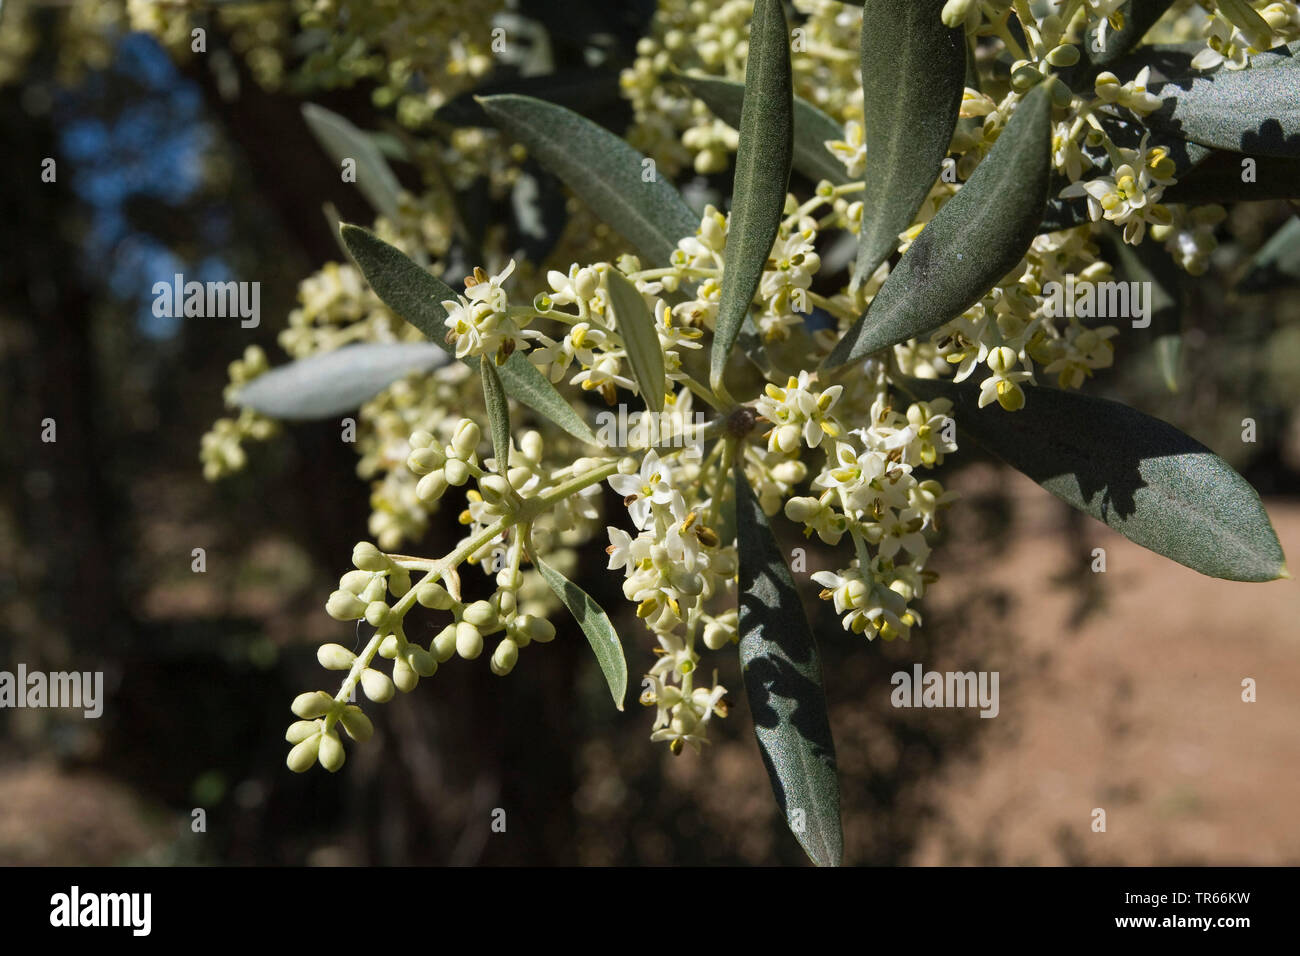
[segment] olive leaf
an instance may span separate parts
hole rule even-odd
[[[446,312],[440,303],[457,299],[455,292],[396,248],[361,227],[345,223],[340,230],[344,243],[376,294],[393,312],[418,329],[431,341],[450,354],[452,350],[446,341]],[[599,440],[570,404],[522,353],[516,352],[497,370],[506,392],[579,439],[598,446]]]
[[[492,359],[485,355],[480,359],[480,369],[482,383],[494,450],[497,474],[504,477],[509,469],[510,434],[509,407],[504,388]]]
[[[815,864],[839,866],[842,856],[839,783],[818,652],[794,582],[762,509],[745,476],[742,461],[735,468],[737,537],[739,554],[739,656],[757,741],[775,796],[789,827]]]
[[[1257,54],[1254,66],[1243,70],[1222,69],[1210,74],[1195,74],[1151,86],[1151,92],[1165,100],[1163,105],[1145,118],[1145,124],[1158,134],[1166,134],[1207,146],[1259,156],[1300,157],[1300,58],[1284,48],[1269,54]]]
[[[844,140],[845,133],[840,124],[813,104],[797,96],[793,100],[793,144],[792,167],[815,183],[825,179],[836,185],[842,185],[850,181],[844,165],[826,147],[826,142]],[[676,76],[694,95],[705,102],[716,116],[734,128],[739,128],[745,84],[714,77],[685,74]]]
[[[1103,522],[1136,543],[1206,575],[1230,580],[1260,582],[1288,576],[1278,538],[1255,490],[1223,460],[1175,427],[1121,404],[1079,393],[1045,388],[1033,389],[1023,410],[1008,414],[996,405],[978,409],[979,388],[973,383],[909,380],[905,389],[927,400],[942,396],[954,401],[953,415],[961,432],[1074,507]]]
[[[938,176],[953,135],[964,90],[966,46],[963,30],[946,27],[940,16],[945,0],[864,0],[860,48],[866,154],[864,212],[851,288],[857,289],[897,248],[899,234],[909,227]]]
[[[663,352],[656,330],[655,318],[646,305],[644,297],[630,280],[614,267],[605,271],[609,303],[640,393],[648,408],[654,412],[662,412],[666,386]]]
[[[327,153],[337,164],[349,159],[356,163],[356,184],[376,212],[386,217],[396,218],[399,211],[398,199],[401,189],[399,182],[373,139],[342,116],[316,104],[307,103],[302,105],[302,114],[309,127]]]
[[[585,591],[534,553],[533,558],[534,564],[552,590],[566,606],[579,625],[592,648],[618,710],[623,711],[628,679],[626,661],[620,640],[607,614]]]
[[[739,141],[721,291],[711,355],[710,380],[715,393],[725,394],[723,376],[730,354],[750,308],[779,229],[790,174],[793,148],[793,89],[787,26],[780,0],[757,0],[754,6],[745,76],[745,87],[739,127]]]
[[[938,212],[924,228],[881,287],[867,313],[848,330],[825,362],[826,367],[838,366],[931,331],[959,315],[977,301],[1020,260],[1037,231],[1044,208],[1050,172],[1050,98],[1045,82],[1027,93],[989,153],[965,185]]]
[[[311,420],[329,418],[355,409],[395,382],[414,372],[427,372],[447,364],[446,352],[427,343],[359,343],[305,358],[266,372],[238,390],[233,398],[236,403],[274,418],[285,420]]]
[[[603,220],[653,263],[666,264],[680,239],[696,233],[700,220],[668,181],[659,175],[653,163],[617,136],[565,107],[522,95],[504,94],[478,98],[481,105],[498,128],[525,146],[543,167],[557,176]]]

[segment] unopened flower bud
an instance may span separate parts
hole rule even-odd
[[[286,762],[290,770],[296,773],[303,773],[312,767],[316,762],[320,747],[321,737],[319,733],[313,735],[294,746],[289,753]]]
[[[317,652],[318,661],[324,669],[337,671],[350,669],[356,656],[352,651],[336,643],[328,643],[321,646]]]
[[[488,628],[495,624],[497,615],[488,601],[479,599],[466,607],[462,616],[465,622],[478,628]]]
[[[431,447],[414,450],[407,458],[407,467],[414,473],[418,475],[427,475],[441,468],[446,460],[445,456],[439,449]]]
[[[435,636],[430,646],[430,650],[438,663],[445,663],[456,653],[456,636],[457,628],[455,624],[447,626]]]
[[[470,419],[462,419],[458,426],[452,441],[452,447],[458,458],[466,461],[476,450],[481,438],[481,433],[477,424]]]
[[[498,676],[506,676],[514,667],[518,658],[518,645],[512,640],[507,638],[498,645],[493,654],[490,664],[491,671]]]
[[[480,480],[479,487],[485,501],[492,504],[499,503],[507,498],[510,489],[505,479],[498,475],[490,474]]]
[[[373,572],[358,570],[346,572],[341,578],[339,584],[340,589],[359,595],[362,591],[371,581],[373,577]]]
[[[368,623],[377,628],[382,627],[387,621],[390,615],[390,608],[384,601],[372,601],[366,606],[365,613],[365,617]]]
[[[335,733],[331,732],[322,734],[319,739],[319,750],[318,754],[321,765],[329,772],[335,772],[341,768],[345,760],[345,751],[339,739]]]
[[[331,593],[326,605],[327,614],[336,620],[343,621],[357,620],[363,617],[366,611],[366,604],[356,595],[344,590],[337,590]]]
[[[404,693],[410,693],[418,684],[419,676],[410,665],[406,659],[399,657],[394,663],[392,677],[393,684]]]
[[[355,546],[352,557],[353,565],[359,569],[374,572],[387,570],[392,562],[373,544],[368,542],[360,542]]]
[[[451,459],[447,463],[443,473],[445,476],[445,481],[450,484],[456,486],[464,485],[468,479],[469,475],[469,469],[465,462],[458,459]]]
[[[385,703],[394,696],[395,690],[393,683],[389,677],[376,669],[368,668],[361,673],[361,683],[364,692],[369,699],[377,703]]]
[[[431,677],[437,672],[438,662],[431,653],[421,648],[413,646],[408,649],[406,660],[414,671],[421,677]]]
[[[464,659],[472,660],[481,655],[484,644],[483,638],[478,628],[468,622],[463,621],[456,625],[455,638],[455,646],[457,654]]]
[[[454,601],[444,587],[433,581],[425,581],[416,588],[416,599],[421,606],[432,609],[443,610],[449,609]]]
[[[396,635],[390,634],[382,640],[378,650],[379,656],[385,659],[395,659],[401,650],[401,645]]]
[[[416,487],[416,495],[422,502],[431,502],[439,500],[445,492],[449,484],[444,470],[439,470],[430,473],[421,478]]]
[[[373,735],[374,729],[372,722],[357,705],[349,705],[340,716],[340,722],[351,738],[359,742],[365,742]]]
[[[319,720],[299,720],[290,725],[286,732],[286,740],[292,744],[297,744],[320,732],[322,724]]]
[[[291,710],[298,716],[305,719],[310,719],[326,715],[333,706],[334,700],[329,694],[323,691],[303,693],[297,696],[291,705]]]

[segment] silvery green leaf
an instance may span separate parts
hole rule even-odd
[[[442,301],[455,301],[457,297],[454,291],[399,250],[361,227],[344,223],[340,231],[348,250],[380,299],[399,316],[422,332],[425,336],[450,354],[452,350],[446,341],[445,312]],[[522,353],[516,352],[497,371],[507,393],[579,439],[594,444],[601,443],[570,404]]]
[[[398,216],[400,185],[380,150],[371,136],[363,132],[345,118],[319,105],[308,103],[302,106],[303,117],[321,145],[337,165],[348,159],[356,162],[356,184],[377,213],[390,218]]]
[[[945,0],[864,0],[860,50],[866,155],[863,223],[859,235],[859,252],[851,284],[856,288],[896,250],[899,234],[908,228],[940,173],[953,134],[964,90],[966,46],[963,30],[946,27],[940,17]]]
[[[1248,271],[1236,286],[1239,293],[1258,293],[1270,291],[1300,283],[1300,217],[1293,216],[1267,241],[1251,259]]]
[[[1045,82],[1028,92],[988,154],[965,185],[928,222],[879,290],[866,315],[848,330],[824,364],[828,367],[838,366],[931,331],[963,313],[1018,264],[1037,231],[1043,213],[1050,174],[1050,100]]]
[[[656,330],[655,318],[646,305],[644,297],[630,280],[614,267],[605,272],[610,306],[640,393],[649,411],[662,412],[666,387],[663,353]]]
[[[838,186],[850,181],[844,165],[825,147],[825,142],[843,140],[845,133],[840,124],[813,104],[799,97],[793,97],[793,145],[792,166],[815,183],[825,179]],[[715,77],[687,74],[676,77],[697,97],[705,102],[716,116],[734,128],[739,128],[745,84]]]
[[[592,648],[618,710],[623,711],[627,685],[627,667],[623,649],[617,633],[605,612],[586,592],[535,554],[533,560],[538,570],[551,588],[569,610],[578,623]]]
[[[779,229],[790,173],[793,148],[793,93],[788,30],[780,0],[757,0],[754,6],[748,50],[730,220],[720,298],[710,358],[710,379],[715,392],[725,392],[722,380],[730,353],[750,308]]]
[[[653,263],[666,264],[680,239],[696,233],[700,220],[668,181],[661,177],[650,161],[617,136],[564,107],[525,96],[509,94],[479,98],[481,104],[494,123],[508,135],[525,146],[542,166],[557,176],[603,220]]]
[[[744,474],[742,462],[735,469],[737,535],[739,556],[739,657],[758,744],[777,801],[789,827],[815,864],[839,866],[842,856],[839,783],[818,652],[790,572],[765,516]]]
[[[446,364],[449,359],[443,350],[426,343],[363,343],[345,346],[339,349],[295,361],[267,372],[242,387],[234,397],[238,404],[277,419],[288,420],[309,420],[330,418],[355,409],[395,382],[414,372],[427,372]]]
[[[486,409],[488,415],[498,475],[505,476],[509,468],[510,433],[509,405],[504,388],[492,359],[484,355],[480,361],[480,370]]]
[[[1152,93],[1165,100],[1163,106],[1143,119],[1145,123],[1156,135],[1170,135],[1207,146],[1257,156],[1300,157],[1300,58],[1285,47],[1255,56],[1253,67],[1241,70],[1220,69],[1211,74],[1194,74],[1150,87]]]
[[[1208,576],[1239,581],[1261,582],[1288,576],[1278,538],[1255,490],[1222,459],[1171,425],[1121,404],[1083,394],[1040,387],[1031,391],[1024,409],[1009,414],[995,404],[978,409],[979,388],[973,381],[957,385],[947,381],[908,380],[906,390],[926,399],[951,398],[958,430],[1071,505],[1101,521],[1134,542]]]

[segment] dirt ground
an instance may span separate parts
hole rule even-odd
[[[1092,521],[1083,528],[1084,541],[1060,542],[1059,504],[1017,473],[999,473],[1013,493],[1015,525],[1010,548],[979,570],[981,580],[1006,587],[1015,601],[1019,654],[1041,655],[1042,666],[1029,678],[1001,686],[1001,719],[984,720],[984,737],[972,760],[947,767],[937,797],[939,812],[918,843],[913,863],[1292,864],[1300,861],[1300,828],[1294,823],[1300,788],[1300,583],[1239,584],[1208,578],[1151,553]],[[1105,548],[1107,571],[1093,578],[1103,608],[1071,628],[1078,593],[1048,584],[1066,546],[1087,556],[1093,547]],[[1300,504],[1265,501],[1285,552],[1293,561],[1300,552]],[[1244,678],[1257,683],[1257,702],[1242,702]],[[1092,812],[1106,810],[1106,832],[1092,831]],[[1003,664],[992,658],[983,665],[995,670]]]

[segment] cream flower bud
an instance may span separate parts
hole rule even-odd
[[[490,603],[484,599],[472,603],[465,608],[462,617],[465,622],[478,628],[488,628],[495,624],[497,616]]]
[[[587,266],[577,271],[573,281],[574,290],[581,298],[588,299],[594,295],[599,285],[599,278],[594,270]]]
[[[428,447],[415,450],[407,457],[407,468],[417,475],[427,475],[441,468],[446,461],[446,457],[438,448]]]
[[[400,657],[394,662],[392,680],[397,689],[404,693],[408,693],[415,689],[419,681],[419,676],[405,658]]]
[[[394,696],[395,688],[390,678],[381,672],[372,668],[366,668],[361,675],[361,683],[364,692],[369,699],[377,703],[385,703]]]
[[[385,577],[381,575],[372,575],[372,579],[358,595],[359,600],[366,605],[375,601],[381,601],[386,597],[388,586]],[[364,612],[359,617],[364,616]]]
[[[480,441],[481,435],[478,425],[470,419],[462,419],[458,426],[452,441],[452,448],[460,460],[467,460],[475,451]]]
[[[555,629],[552,623],[547,619],[526,613],[515,619],[518,627],[527,635],[530,641],[540,643],[548,643],[555,637]]]
[[[340,716],[340,722],[351,738],[359,742],[364,742],[370,739],[374,731],[373,724],[357,705],[348,705]]]
[[[496,592],[491,599],[491,604],[498,617],[508,616],[516,609],[516,598],[513,592],[509,590],[505,590]]]
[[[432,434],[425,430],[417,430],[412,432],[409,438],[409,444],[414,449],[421,449],[433,446],[435,442],[435,438]]]
[[[369,624],[377,628],[382,627],[387,621],[390,615],[391,610],[385,602],[381,601],[373,601],[366,605],[365,614],[365,618]]]
[[[784,512],[787,518],[797,523],[806,523],[814,518],[821,510],[823,506],[818,499],[811,497],[795,497],[786,502]]]
[[[321,691],[304,693],[297,696],[291,705],[291,710],[298,716],[305,719],[310,719],[327,715],[335,702],[328,693]]]
[[[286,732],[285,740],[292,744],[297,744],[309,738],[320,731],[322,726],[320,720],[299,720],[290,725]]]
[[[426,608],[441,610],[449,609],[454,602],[450,595],[444,587],[433,581],[425,581],[416,588],[416,598],[419,604]]]
[[[430,652],[415,646],[410,646],[406,658],[412,670],[421,677],[431,677],[437,672],[438,662]]]
[[[797,450],[800,446],[800,428],[793,424],[787,424],[779,427],[772,435],[771,444],[772,449],[788,454]]]
[[[498,475],[490,474],[480,480],[479,487],[485,501],[495,504],[504,501],[509,493],[510,488],[505,479]]]
[[[326,610],[328,615],[336,620],[347,621],[358,620],[364,616],[367,606],[356,595],[344,590],[337,590],[332,592],[326,604]]]
[[[373,572],[358,570],[346,572],[341,578],[339,584],[339,589],[359,595],[371,581],[373,577]]]
[[[521,488],[534,476],[534,472],[532,468],[524,465],[519,465],[509,469],[507,473],[507,477],[511,486],[515,488]]]
[[[455,655],[456,647],[457,625],[450,624],[437,634],[430,645],[430,650],[438,663],[444,663],[449,660]]]
[[[359,569],[374,572],[387,570],[392,562],[373,544],[368,542],[359,542],[354,548],[352,559],[354,566]]]
[[[329,772],[335,772],[341,768],[345,760],[345,751],[336,733],[330,732],[321,734],[319,741],[319,759],[322,766]]]
[[[542,436],[536,430],[530,430],[524,434],[520,440],[519,447],[522,454],[531,461],[540,461],[544,450]]]
[[[328,643],[321,646],[317,652],[317,659],[321,666],[328,670],[333,670],[337,671],[350,669],[356,656],[352,651],[336,643]]]
[[[447,462],[444,472],[446,482],[455,486],[460,486],[465,484],[469,477],[469,471],[465,462],[457,459],[452,459]]]
[[[416,487],[416,495],[421,501],[430,502],[439,500],[447,489],[449,483],[444,471],[440,470],[429,473],[421,478]]]
[[[522,585],[522,573],[516,568],[507,567],[501,569],[497,574],[495,580],[499,588],[516,590]]]
[[[463,621],[456,625],[455,638],[455,646],[457,654],[464,659],[472,660],[481,655],[484,644],[482,635],[477,627],[467,622]]]
[[[289,753],[286,762],[290,770],[296,773],[303,773],[312,767],[316,762],[320,747],[321,739],[321,734],[313,734],[313,735],[294,746]]]
[[[491,671],[498,676],[504,676],[512,670],[517,662],[518,656],[518,645],[512,640],[507,638],[498,645],[491,658],[490,667]]]
[[[410,590],[411,584],[410,573],[407,569],[394,566],[388,576],[388,588],[395,598],[401,598]]]
[[[401,645],[396,635],[390,634],[382,640],[378,650],[379,656],[385,659],[395,659],[401,650]]]

